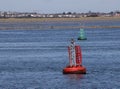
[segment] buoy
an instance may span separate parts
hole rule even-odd
[[[87,40],[87,38],[86,38],[84,29],[80,29],[78,40]]]
[[[72,45],[68,46],[69,60],[69,65],[64,68],[63,70],[63,74],[86,74],[86,69],[83,65],[82,67],[82,55],[80,46],[76,45],[75,44],[74,40],[72,38],[71,43],[71,44]]]

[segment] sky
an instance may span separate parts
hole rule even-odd
[[[119,12],[120,8],[120,0],[0,0],[0,11],[8,11],[25,12],[30,12],[47,13],[55,13],[70,12],[85,13],[90,11],[95,12],[109,12],[118,10]]]

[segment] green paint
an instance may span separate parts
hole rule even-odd
[[[80,39],[82,40],[83,38],[83,40],[87,38],[86,37],[85,34],[84,29],[80,29],[79,38]]]

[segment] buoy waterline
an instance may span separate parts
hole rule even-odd
[[[68,45],[68,49],[69,61],[69,65],[64,68],[63,70],[63,74],[86,74],[86,69],[83,65],[82,67],[82,56],[81,47],[77,45],[75,45],[74,39],[71,39],[71,43],[69,47]]]

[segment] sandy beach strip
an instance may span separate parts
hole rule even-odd
[[[88,17],[74,18],[0,18],[0,22],[43,22],[54,21],[58,21],[56,22],[61,21],[88,21],[101,20],[114,20],[112,21],[116,20],[120,20],[120,16],[115,16],[117,17]]]
[[[27,30],[32,29],[69,29],[73,28],[71,29],[84,28],[94,28],[92,29],[97,28],[120,28],[120,26],[118,25],[114,26],[116,25],[111,26],[113,25],[109,26],[111,25],[105,26],[107,25],[103,26],[105,25],[101,26],[98,25],[94,26],[82,26],[84,25],[78,26],[63,26],[59,25],[61,26],[56,25],[58,26],[53,25],[49,26],[50,25],[46,26],[43,26],[38,24],[37,26],[32,25],[29,23],[39,22],[37,23],[42,22],[64,22],[79,21],[120,21],[120,17],[84,17],[80,18],[0,18],[0,23],[5,24],[2,26],[1,24],[0,29],[0,30],[4,30],[15,29],[27,29],[25,30],[29,29]],[[21,25],[21,23],[26,24],[28,25]],[[14,25],[17,23],[19,25]]]

